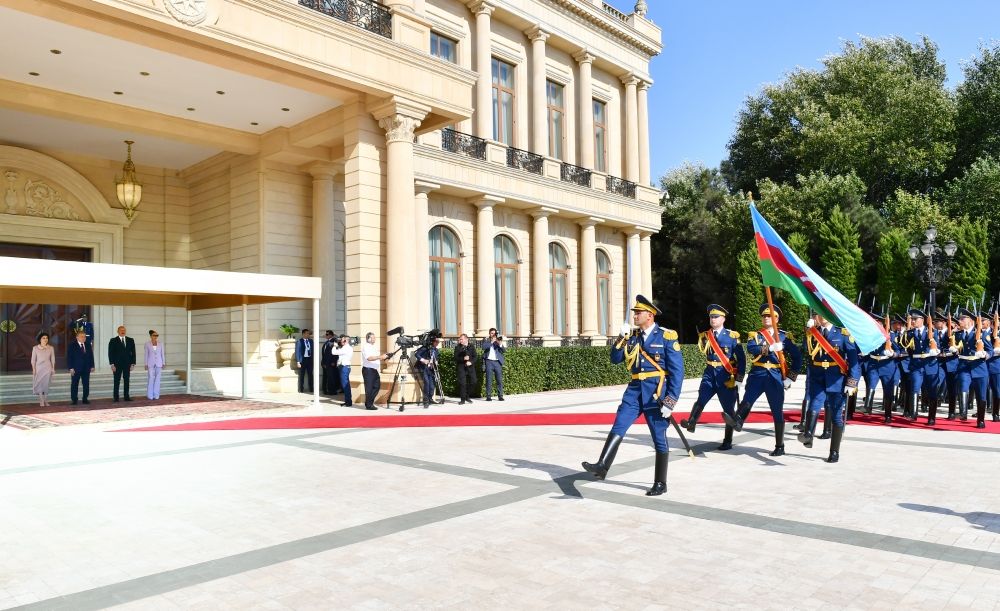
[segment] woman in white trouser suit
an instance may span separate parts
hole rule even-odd
[[[160,381],[162,368],[165,366],[164,347],[158,340],[158,333],[154,330],[149,331],[150,340],[145,345],[145,368],[148,372],[147,389],[147,398],[151,400],[159,399],[160,391]]]

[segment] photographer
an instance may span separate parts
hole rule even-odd
[[[470,389],[475,388],[477,384],[476,368],[475,367],[477,355],[475,347],[469,344],[469,338],[465,333],[459,336],[459,344],[456,348],[454,354],[458,386],[460,397],[460,405],[472,402],[470,398]]]
[[[344,401],[343,406],[348,407],[353,406],[350,382],[351,361],[353,356],[353,347],[350,342],[350,338],[346,335],[341,335],[338,341],[338,346],[331,353],[338,358],[338,369],[340,376],[340,380],[344,395]]]
[[[423,383],[423,404],[426,409],[432,400],[436,385],[435,373],[438,363],[438,357],[439,353],[438,348],[440,341],[439,337],[434,337],[429,344],[424,345],[416,352],[415,357],[417,360],[417,368],[421,375]]]
[[[338,341],[332,330],[326,330],[325,335],[325,341],[322,347],[321,357],[322,377],[322,394],[330,396],[335,395],[341,392],[338,368],[338,359],[333,353],[334,349],[338,346]]]
[[[387,360],[388,355],[379,352],[375,342],[375,336],[374,332],[367,332],[365,339],[365,343],[362,347],[362,375],[364,384],[365,400],[365,410],[376,410],[374,403],[380,387],[380,362]]]
[[[496,383],[499,401],[504,401],[503,392],[503,380],[502,367],[504,363],[504,357],[505,347],[503,337],[499,336],[496,328],[490,328],[488,337],[482,344],[483,359],[486,383],[486,400],[491,401],[492,388],[491,379]]]

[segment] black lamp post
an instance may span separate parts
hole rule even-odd
[[[914,265],[914,272],[918,279],[929,288],[930,296],[930,314],[932,320],[927,322],[929,326],[932,322],[936,310],[936,292],[938,286],[945,283],[952,272],[955,254],[958,248],[954,240],[949,240],[943,247],[938,245],[936,239],[938,235],[936,227],[931,225],[924,231],[925,241],[919,246],[911,245],[907,252]]]

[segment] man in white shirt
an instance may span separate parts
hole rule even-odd
[[[366,334],[366,341],[362,348],[362,372],[365,394],[365,410],[376,410],[374,403],[380,388],[380,363],[388,358],[388,354],[380,353],[375,343],[375,335],[372,331]]]
[[[338,357],[338,369],[340,373],[340,378],[344,396],[344,401],[343,406],[350,407],[353,405],[350,382],[351,361],[353,356],[353,348],[350,344],[350,338],[346,335],[342,335],[339,339],[339,346],[333,350],[333,354]]]

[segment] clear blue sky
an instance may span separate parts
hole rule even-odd
[[[898,35],[912,41],[925,34],[939,45],[939,57],[946,62],[949,77],[948,86],[952,88],[962,79],[961,62],[975,55],[980,44],[1000,39],[1000,0],[772,0],[757,2],[730,0],[707,2],[684,0],[648,0],[650,17],[663,31],[664,52],[652,61],[651,72],[655,83],[650,92],[651,174],[655,183],[668,170],[686,161],[700,161],[713,168],[726,156],[726,145],[734,128],[736,116],[747,96],[758,92],[763,84],[780,81],[786,73],[797,67],[818,68],[823,57],[838,52],[844,40],[858,40],[860,36],[878,37]],[[631,13],[633,0],[613,0],[616,6]]]

